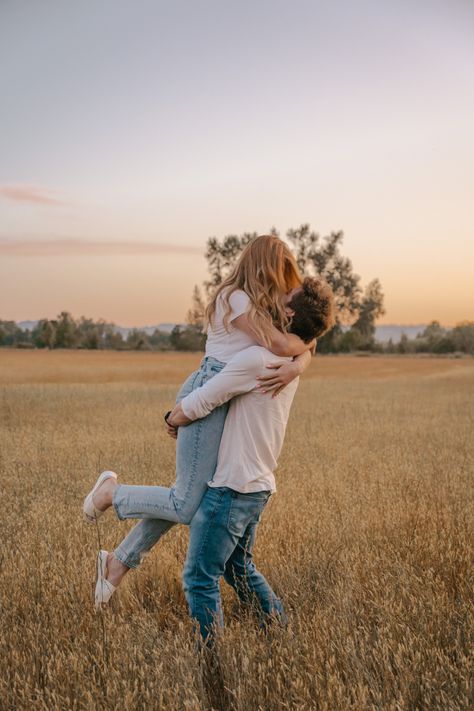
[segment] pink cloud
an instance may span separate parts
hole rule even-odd
[[[68,204],[54,196],[58,191],[42,187],[38,187],[27,185],[4,185],[0,187],[0,195],[9,201],[44,206],[63,206]]]
[[[203,247],[134,241],[91,241],[80,239],[61,239],[35,240],[31,239],[14,241],[0,239],[0,255],[21,257],[82,256],[131,255],[156,254],[190,254],[203,255],[204,251]]]

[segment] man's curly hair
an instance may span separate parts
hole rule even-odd
[[[288,305],[295,312],[291,320],[289,331],[298,336],[307,343],[322,335],[333,327],[335,323],[335,313],[334,294],[328,283],[317,277],[305,277],[301,289],[295,293]]]

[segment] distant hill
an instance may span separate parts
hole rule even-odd
[[[34,321],[28,320],[26,321],[22,321],[17,323],[17,324],[22,330],[27,331],[32,331],[35,327],[37,325],[38,321]]]
[[[426,328],[426,324],[411,325],[391,324],[389,325],[384,325],[376,326],[375,335],[376,340],[383,343],[388,342],[391,338],[394,343],[399,342],[403,333],[410,339],[414,338]]]
[[[159,324],[146,326],[134,327],[129,327],[115,326],[116,332],[121,333],[122,337],[126,338],[131,331],[136,330],[145,332],[148,335],[152,335],[156,329],[164,333],[170,333],[177,324],[171,323],[161,323]]]
[[[426,324],[411,325],[395,324],[377,326],[375,336],[377,341],[385,343],[392,339],[393,343],[398,343],[403,333],[407,335],[410,339],[414,338],[426,328]],[[140,327],[135,327],[136,330],[144,331],[149,336],[157,329],[165,333],[170,333],[177,324],[173,323],[159,323],[159,324]],[[17,323],[22,330],[31,331],[39,321],[28,320]],[[129,327],[116,326],[116,331],[121,334],[125,340],[128,335],[135,328]],[[185,324],[178,324],[183,326]]]

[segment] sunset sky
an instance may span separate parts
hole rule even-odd
[[[381,322],[412,324],[437,319],[446,325],[474,317],[474,2],[470,0],[241,0],[237,3],[224,0],[70,0],[3,0],[0,9],[0,319],[20,320],[54,316],[61,310],[136,326],[184,319],[194,285],[206,279],[205,240],[248,231],[266,232],[274,225],[282,234],[306,221],[322,235],[341,228],[345,234],[344,251],[365,283],[378,276],[385,292],[387,313]]]

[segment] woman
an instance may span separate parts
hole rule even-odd
[[[279,368],[267,387],[281,388],[300,374],[311,361],[309,346],[296,336],[285,332],[288,321],[283,300],[286,293],[301,285],[302,279],[295,260],[287,245],[275,236],[263,235],[249,242],[231,273],[218,288],[207,310],[208,331],[205,356],[199,369],[190,375],[178,393],[177,402],[219,372],[236,353],[247,347],[258,344],[266,347],[277,355],[295,357],[294,361]],[[113,503],[119,518],[142,518],[112,554],[102,550],[99,554],[96,593],[96,605],[107,602],[128,570],[138,566],[143,553],[148,551],[175,522],[189,524],[215,471],[219,446],[229,404],[225,404],[215,410],[207,417],[179,430],[176,454],[176,480],[172,488],[117,485],[116,473],[104,471],[84,501],[84,518],[92,524]]]

